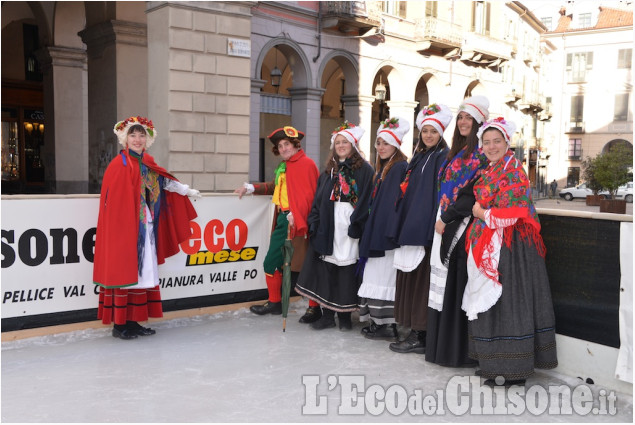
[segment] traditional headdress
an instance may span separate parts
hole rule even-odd
[[[151,120],[140,116],[130,117],[122,121],[116,123],[113,130],[117,137],[119,142],[124,148],[127,147],[127,137],[130,127],[137,125],[143,126],[146,132],[146,148],[149,148],[153,143],[157,135],[157,132]]]
[[[490,121],[486,121],[479,129],[477,134],[479,141],[479,147],[482,147],[482,137],[484,132],[489,128],[495,128],[501,132],[506,141],[508,146],[510,146],[512,137],[516,130],[516,126],[514,122],[510,121],[505,121],[505,118],[499,117]]]
[[[380,123],[377,133],[377,138],[381,138],[389,144],[394,146],[399,149],[402,143],[404,136],[410,131],[410,124],[406,119],[398,117],[393,117]]]
[[[459,107],[459,112],[464,111],[471,115],[476,121],[480,124],[487,120],[489,116],[489,100],[483,96],[477,95],[464,99],[463,103]]]
[[[424,125],[429,125],[435,128],[442,137],[445,130],[451,121],[452,119],[452,113],[448,107],[444,105],[435,103],[427,106],[420,110],[417,116],[416,121],[417,128],[418,128],[420,132]]]
[[[293,127],[289,126],[284,126],[273,131],[268,137],[275,146],[280,140],[285,138],[292,139],[296,139],[301,140],[305,135],[303,132],[299,131]]]
[[[351,123],[346,120],[340,126],[336,127],[332,133],[330,150],[334,145],[335,139],[337,135],[341,135],[346,138],[346,139],[359,153],[359,142],[365,133],[364,129]]]

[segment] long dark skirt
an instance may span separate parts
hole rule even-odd
[[[423,259],[416,269],[410,272],[397,271],[395,301],[395,305],[394,309],[396,322],[402,326],[417,330],[426,330],[427,324],[427,317],[430,282],[430,247],[426,247],[426,253]]]
[[[515,230],[510,251],[503,243],[500,255],[499,266],[500,280],[502,284],[502,296],[490,310],[479,314],[477,319],[469,322],[469,354],[471,358],[478,360],[482,376],[486,378],[501,376],[508,380],[524,379],[534,374],[534,368],[552,369],[558,366],[555,337],[555,319],[545,262],[531,242],[523,241]]]
[[[468,278],[467,269],[467,253],[465,249],[465,231],[451,254],[448,266],[447,278],[443,302],[443,308],[441,312],[428,307],[428,320],[426,340],[426,361],[449,367],[471,367],[478,363],[468,357],[468,322],[466,314],[461,308],[463,295]]]
[[[359,303],[359,318],[362,322],[371,320],[378,325],[389,324],[395,323],[394,310],[394,303],[395,302],[371,298],[360,298]]]
[[[295,290],[299,294],[317,302],[322,306],[338,312],[352,312],[358,310],[358,299],[357,294],[361,281],[361,276],[356,276],[357,264],[346,266],[339,266],[322,260],[310,244],[309,244],[302,270],[299,275]]]

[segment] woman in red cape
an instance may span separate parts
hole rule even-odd
[[[200,197],[199,192],[184,185],[155,162],[145,151],[154,141],[156,134],[152,121],[137,116],[118,122],[113,129],[124,149],[110,163],[103,177],[95,247],[93,282],[100,287],[98,317],[105,324],[115,323],[112,334],[116,338],[127,339],[156,334],[154,330],[140,325],[138,321],[146,321],[150,317],[162,317],[162,309],[157,265],[164,263],[165,259],[179,252],[179,243],[186,241],[190,235],[189,221],[198,216],[187,196]]]

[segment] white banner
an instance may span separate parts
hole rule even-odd
[[[98,287],[92,283],[95,228],[98,214],[98,196],[11,199],[2,198],[2,261],[2,319],[34,315],[96,308],[98,304]],[[161,293],[164,300],[222,294],[266,288],[262,264],[268,248],[273,212],[270,197],[244,197],[241,201],[234,195],[211,195],[193,202],[199,217],[190,223],[194,235],[181,246],[181,251],[159,267]]]

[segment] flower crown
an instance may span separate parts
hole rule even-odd
[[[146,130],[151,137],[154,137],[154,126],[151,120],[146,119],[148,118],[137,116],[135,117],[130,117],[116,124],[115,130],[120,131],[127,127],[130,124],[134,125],[137,124],[144,126]]]
[[[127,133],[130,127],[134,125],[140,125],[144,127],[148,136],[146,142],[146,147],[150,147],[150,146],[154,141],[156,137],[156,131],[152,121],[144,117],[138,116],[134,116],[126,119],[115,124],[113,131],[117,136],[120,144],[126,148]]]
[[[334,135],[340,132],[341,131],[351,128],[355,128],[356,126],[348,121],[349,120],[345,120],[341,125],[337,127],[333,130],[332,135]]]
[[[422,113],[426,116],[433,115],[440,112],[441,110],[440,106],[438,104],[434,103],[427,106],[422,109]]]
[[[400,126],[398,124],[399,120],[399,119],[395,117],[391,118],[391,119],[380,122],[380,126],[383,128],[396,128]]]

